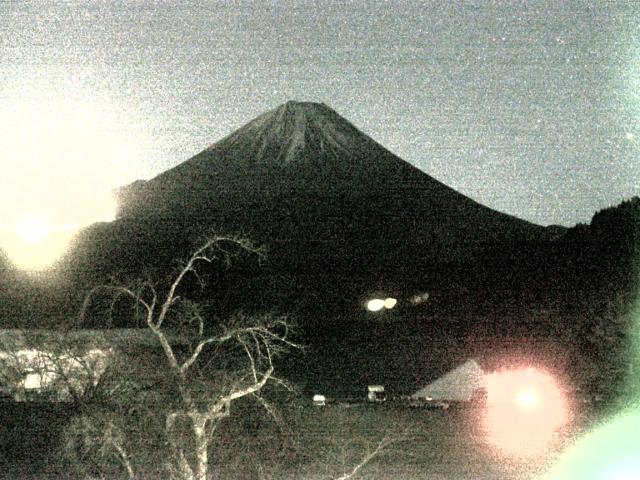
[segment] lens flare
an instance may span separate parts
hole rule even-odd
[[[537,408],[540,404],[540,397],[538,392],[534,390],[523,390],[517,394],[516,402],[523,407],[528,408]]]
[[[47,269],[68,250],[70,243],[77,230],[66,225],[62,228],[56,228],[41,220],[36,221],[26,220],[13,231],[0,232],[0,245],[7,254],[11,263],[25,272],[40,272]]]
[[[567,403],[561,390],[553,378],[546,372],[532,368],[504,371],[487,375],[487,407],[485,421],[488,441],[505,452],[516,454],[532,454],[538,452],[551,442],[559,430],[569,419]]]
[[[638,432],[640,432],[640,407],[611,419],[605,424],[589,433],[565,454],[555,467],[545,476],[543,480],[635,480],[640,478],[640,448],[638,444]]]
[[[38,244],[51,234],[51,228],[47,222],[37,216],[27,216],[21,221],[16,230],[16,232],[23,242],[31,245]]]
[[[0,250],[14,266],[27,271],[41,271],[49,269],[71,246],[74,230],[96,222],[113,220],[115,213],[111,192],[114,188],[144,176],[142,160],[149,157],[152,138],[132,105],[126,105],[106,93],[87,88],[90,84],[63,75],[54,83],[38,80],[42,75],[35,77],[25,76],[0,82],[0,170]]]

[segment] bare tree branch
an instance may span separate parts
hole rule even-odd
[[[135,474],[128,454],[123,444],[123,441],[113,431],[115,427],[112,422],[109,422],[104,435],[104,441],[116,451],[120,460],[127,472],[129,480],[135,480]]]
[[[151,318],[147,323],[149,328],[156,336],[168,360],[170,368],[175,371],[179,371],[180,369],[175,355],[173,349],[164,332],[154,324]]]
[[[222,397],[210,406],[209,413],[214,417],[225,410],[229,405],[233,401],[256,392],[263,388],[269,380],[275,368],[271,365],[267,370],[267,371],[262,374],[260,379],[247,387],[233,390],[227,395]]]
[[[205,321],[197,305],[180,297],[179,291],[188,274],[192,274],[199,284],[203,286],[203,279],[195,269],[199,264],[223,261],[228,265],[234,254],[229,248],[231,243],[246,251],[254,253],[260,258],[262,251],[246,240],[232,237],[212,236],[202,243],[179,269],[161,298],[150,280],[143,281],[137,289],[131,287],[102,285],[92,288],[85,298],[80,316],[82,322],[94,295],[102,291],[114,294],[109,308],[112,313],[118,299],[123,296],[130,298],[136,307],[143,310],[147,326],[156,337],[164,353],[173,376],[171,377],[180,394],[181,406],[171,407],[165,418],[165,430],[175,458],[178,476],[186,480],[205,480],[207,476],[207,447],[209,441],[205,432],[214,430],[217,421],[230,415],[230,404],[236,400],[253,394],[275,419],[275,410],[257,393],[270,381],[285,384],[274,376],[273,358],[286,349],[300,347],[290,339],[290,323],[283,317],[264,316],[250,319],[241,314],[236,315],[222,330],[219,335],[203,337],[205,330]],[[231,348],[217,350],[228,343],[242,348],[248,361],[248,370],[218,396],[208,391],[204,396],[201,390],[202,383],[194,382],[194,366],[207,347],[212,347],[215,358],[222,366],[227,365],[221,355],[238,350]],[[166,330],[166,321],[170,312],[178,312],[182,325],[197,323],[195,345],[185,357],[174,349]],[[191,420],[191,434],[195,441],[196,451],[186,454],[183,446],[177,441],[176,421],[187,418]],[[126,461],[126,451],[118,451],[121,458]],[[189,462],[195,452],[196,463]],[[179,301],[181,309],[176,309]]]
[[[241,339],[239,339],[239,340],[249,359],[251,371],[253,376],[254,382],[257,382],[258,380],[254,357],[253,356],[245,341]]]
[[[200,261],[210,263],[215,259],[215,255],[205,255],[205,253],[222,240],[225,238],[221,237],[215,237],[207,241],[192,254],[187,263],[180,271],[170,286],[169,291],[164,302],[163,302],[156,325],[159,329],[160,328],[164,320],[169,309],[174,302],[176,297],[176,291],[182,282],[185,276],[190,272],[195,272],[195,264]]]
[[[155,308],[156,298],[155,290],[153,289],[152,301],[151,304],[147,303],[143,298],[128,287],[121,286],[99,285],[90,290],[85,297],[79,317],[80,323],[84,323],[86,312],[96,294],[101,291],[113,292],[117,298],[124,295],[130,297],[135,302],[143,306],[147,313],[147,324],[153,317],[153,313]]]
[[[347,473],[335,478],[334,480],[347,480],[355,477],[360,470],[372,460],[376,457],[386,448],[391,444],[395,442],[391,439],[385,438],[380,441],[374,450],[366,454],[360,462],[353,468],[351,472]]]
[[[186,457],[182,448],[178,443],[176,439],[177,437],[175,430],[175,423],[177,419],[182,413],[174,412],[167,415],[166,420],[166,431],[169,443],[172,449],[177,462],[178,471],[182,478],[187,479],[194,478],[194,473]]]
[[[179,370],[184,373],[195,363],[205,347],[209,344],[215,343],[218,344],[222,343],[231,338],[231,336],[225,336],[223,337],[214,337],[208,338],[199,342],[195,348],[190,356],[180,365]]]

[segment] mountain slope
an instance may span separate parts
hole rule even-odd
[[[325,263],[363,266],[378,258],[388,265],[414,263],[417,257],[427,262],[467,261],[488,245],[510,242],[546,240],[549,236],[544,228],[489,209],[453,190],[404,161],[371,139],[326,105],[313,103],[289,102],[264,114],[187,161],[146,182],[138,182],[123,190],[120,219],[129,224],[137,220],[195,224],[225,231],[240,231],[258,241],[272,244],[278,256],[290,257],[285,263],[297,268],[311,257],[329,259]]]
[[[411,376],[421,380],[437,358],[461,360],[471,352],[495,354],[496,342],[512,353],[514,343],[548,356],[549,348],[538,348],[532,337],[554,340],[548,343],[586,352],[585,358],[608,378],[606,354],[621,335],[608,335],[609,295],[625,284],[612,282],[611,257],[620,256],[620,248],[604,255],[620,232],[636,232],[638,201],[594,218],[594,226],[574,229],[544,228],[486,208],[404,162],[324,105],[292,102],[267,112],[196,156],[148,181],[139,181],[120,190],[122,206],[118,221],[94,225],[85,230],[64,266],[71,275],[62,313],[78,311],[68,306],[87,289],[115,274],[118,283],[148,277],[162,287],[167,269],[191,250],[195,238],[209,231],[240,233],[269,248],[267,265],[257,269],[235,261],[234,268],[220,272],[219,265],[203,266],[199,272],[208,287],[201,289],[194,277],[181,294],[203,304],[212,319],[224,319],[233,310],[286,313],[301,326],[301,343],[311,347],[303,359],[293,356],[289,370],[305,381],[322,385],[323,378],[361,389],[370,383],[399,384]],[[109,317],[96,315],[95,326],[131,324],[131,311],[124,302],[119,317],[106,305]],[[381,295],[399,299],[394,310],[371,313],[364,308],[367,299]],[[597,346],[604,356],[596,363],[589,356],[598,331],[606,337]],[[637,233],[622,244],[636,261]],[[429,301],[413,303],[411,297],[418,293]],[[623,261],[618,270],[629,267]]]

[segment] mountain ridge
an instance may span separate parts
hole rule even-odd
[[[215,176],[223,173],[227,182],[231,180],[235,188],[246,190],[257,189],[261,194],[274,195],[293,190],[312,191],[316,194],[334,194],[337,190],[344,194],[363,193],[380,185],[385,176],[395,175],[399,169],[405,169],[404,181],[415,184],[415,178],[425,175],[358,130],[326,105],[307,102],[287,102],[277,108],[264,113],[191,158],[144,183],[142,190],[164,183],[193,183],[194,179],[216,183]],[[252,182],[242,189],[242,181],[250,178]],[[260,177],[267,177],[266,181],[260,181]],[[211,185],[220,189],[223,185]]]
[[[363,133],[325,104],[291,101],[262,114],[193,157],[147,181],[129,186],[128,205],[120,209],[120,217],[153,214],[153,209],[139,207],[166,203],[187,207],[191,203],[194,211],[207,206],[231,207],[234,202],[249,205],[260,204],[290,196],[334,198],[357,197],[365,200],[373,196],[383,196],[388,198],[420,196],[434,207],[447,209],[447,205],[458,204],[457,210],[482,210],[490,216],[513,220],[521,228],[541,231],[542,227],[504,213],[494,211],[463,195],[403,160]],[[171,215],[172,208],[157,208],[157,215]],[[208,202],[198,201],[198,197],[210,197]]]

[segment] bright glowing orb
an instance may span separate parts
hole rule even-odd
[[[544,371],[531,368],[516,370],[504,371],[487,375],[487,407],[485,425],[489,442],[506,452],[520,455],[535,453],[546,446],[568,420],[569,416],[566,399],[553,378]]]
[[[61,228],[54,228],[42,220],[29,219],[20,224],[14,231],[9,230],[0,232],[0,240],[2,247],[14,265],[23,270],[33,272],[40,271],[50,266],[65,253],[75,233],[75,229],[65,226]]]
[[[393,298],[386,298],[384,301],[384,307],[388,309],[390,309],[394,308],[397,303],[397,299]]]
[[[539,394],[536,390],[524,389],[517,394],[516,398],[516,402],[520,405],[527,408],[534,408],[539,406],[541,402]]]
[[[395,307],[397,303],[397,299],[389,297],[390,298],[382,299],[377,298],[369,300],[366,305],[366,307],[369,311],[376,312],[382,310],[383,308],[387,309],[391,309]]]
[[[22,75],[13,82],[7,78],[0,86],[0,173],[0,247],[15,266],[30,270],[40,270],[48,266],[65,251],[77,229],[95,222],[113,220],[115,215],[114,201],[111,195],[114,188],[142,177],[142,159],[147,158],[152,138],[142,130],[131,105],[123,105],[101,92],[85,89],[92,83],[62,76],[54,84],[46,81],[47,75],[40,71],[38,76]]]
[[[370,311],[375,312],[379,311],[385,307],[385,301],[381,299],[372,299],[367,302],[367,309]]]
[[[51,227],[42,219],[36,216],[30,216],[23,219],[23,221],[18,225],[16,233],[25,243],[33,245],[42,242],[51,232]]]

